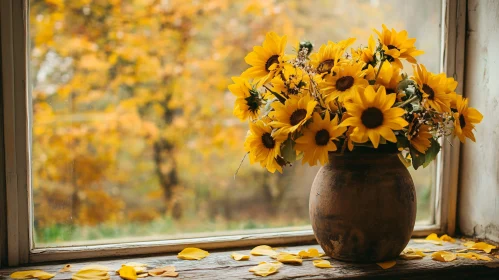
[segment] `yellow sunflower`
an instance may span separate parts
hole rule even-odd
[[[353,98],[353,102],[345,103],[345,107],[351,116],[343,121],[340,125],[354,127],[351,137],[354,142],[363,143],[370,140],[376,149],[380,141],[380,136],[391,142],[396,142],[397,140],[393,130],[400,130],[409,124],[402,117],[406,111],[401,108],[392,108],[396,98],[396,94],[391,94],[387,95],[384,86],[380,86],[376,93],[371,85],[365,89],[363,94],[356,94]]]
[[[423,93],[423,99],[425,102],[425,106],[432,108],[439,112],[450,112],[450,104],[452,97],[448,90],[454,83],[446,78],[445,74],[442,73],[437,75],[427,71],[424,65],[420,64],[416,66],[413,66],[414,72],[414,79]]]
[[[319,75],[330,73],[334,66],[338,65],[343,59],[344,61],[343,55],[346,48],[355,42],[356,38],[349,38],[349,39],[341,41],[337,43],[330,41],[325,45],[322,45],[317,53],[311,54],[310,58],[310,62],[311,66],[315,69]]]
[[[258,162],[270,172],[273,173],[277,170],[282,174],[282,167],[277,162],[275,158],[281,154],[280,148],[281,144],[288,138],[287,134],[276,131],[272,132],[272,127],[261,120],[254,122],[250,122],[250,130],[244,144],[244,148],[249,154],[251,164]]]
[[[400,68],[398,68],[390,64],[384,63],[381,67],[381,69],[375,82],[375,86],[381,85],[385,87],[387,94],[397,93],[397,88],[399,83],[402,79]],[[374,80],[376,76],[377,69],[374,69],[373,66],[369,65],[367,70],[366,77],[369,80]]]
[[[284,53],[287,40],[286,36],[279,37],[276,33],[272,32],[266,33],[266,38],[262,46],[255,46],[252,52],[245,57],[245,61],[252,66],[241,75],[244,77],[254,79],[258,84],[260,86],[270,81],[276,74],[284,61]]]
[[[306,121],[310,119],[317,103],[311,96],[307,94],[301,95],[293,95],[283,104],[279,102],[273,102],[271,106],[275,109],[268,115],[276,120],[270,123],[274,128],[281,128],[282,132],[291,133],[295,131],[304,125]]]
[[[302,165],[306,162],[311,166],[315,166],[318,160],[322,166],[328,162],[328,152],[338,150],[333,140],[335,140],[346,131],[346,127],[342,127],[338,126],[338,116],[336,115],[332,121],[327,110],[324,119],[322,119],[319,113],[315,112],[313,116],[313,122],[308,125],[303,131],[303,135],[297,139],[295,147],[297,151],[300,151],[304,153],[302,161]]]
[[[406,30],[398,32],[393,29],[389,30],[383,23],[382,28],[382,33],[375,29],[374,30],[377,34],[382,45],[383,50],[385,55],[388,56],[388,60],[394,64],[402,70],[403,66],[400,59],[405,59],[412,64],[417,63],[416,59],[413,57],[423,54],[424,52],[415,48],[414,44],[416,40],[415,38],[408,38],[408,34]]]
[[[273,91],[278,93],[282,93],[286,96],[295,95],[301,92],[308,91],[309,77],[304,71],[300,68],[295,67],[287,63],[283,68],[281,74],[275,77],[271,81]]]
[[[352,56],[355,60],[360,61],[362,61],[367,64],[371,64],[372,65],[376,58],[375,59],[376,47],[376,43],[372,35],[371,35],[368,40],[368,46],[364,48],[359,48],[356,50],[352,49]]]
[[[431,127],[419,122],[415,119],[409,126],[408,137],[409,142],[410,140],[410,145],[418,151],[423,154],[425,154],[427,149],[431,146],[431,141],[429,140],[433,137],[431,133]]]
[[[326,103],[337,98],[342,102],[347,99],[352,95],[360,90],[365,88],[369,83],[364,78],[366,71],[362,70],[364,62],[351,62],[351,63],[342,65],[336,68],[336,75],[326,75],[324,81],[319,86],[323,95],[326,97]]]
[[[233,82],[235,83],[228,86],[229,90],[237,97],[234,108],[233,112],[235,116],[244,121],[250,117],[250,120],[258,118],[259,111],[262,104],[261,100],[257,91],[253,89],[247,80],[239,77],[232,77]]]
[[[454,121],[454,134],[459,138],[462,143],[465,143],[467,137],[474,142],[476,141],[472,130],[476,127],[473,125],[482,122],[483,116],[479,111],[474,108],[468,108],[468,99],[461,96],[457,94],[456,100],[457,108],[457,112],[453,113]]]

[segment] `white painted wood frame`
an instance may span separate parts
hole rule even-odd
[[[0,0],[1,43],[4,119],[5,153],[5,187],[7,206],[7,226],[0,229],[7,237],[8,266],[14,266],[31,263],[88,258],[152,254],[176,252],[188,245],[211,249],[259,245],[264,244],[272,245],[311,242],[316,241],[311,229],[293,231],[253,233],[225,236],[113,244],[34,249],[31,232],[32,218],[30,176],[30,120],[31,108],[30,93],[27,84],[28,77],[27,54],[28,39],[27,30],[29,17],[27,16],[28,4],[27,0]],[[437,160],[434,223],[426,226],[417,225],[413,236],[423,236],[433,232],[453,234],[455,229],[458,169],[459,165],[459,142],[453,141],[453,146],[443,141],[444,148]],[[466,0],[442,0],[442,28],[441,69],[460,82],[458,92],[462,92],[466,7]]]

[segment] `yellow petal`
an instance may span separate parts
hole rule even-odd
[[[443,235],[439,238],[439,239],[443,241],[454,243],[455,243],[455,239],[454,239],[446,234],[445,234]]]
[[[443,243],[441,242],[443,241],[438,238],[437,234],[433,233],[429,235],[424,239],[415,239],[414,242],[419,243],[430,243],[432,244],[441,246]]]
[[[119,274],[122,279],[131,280],[136,280],[137,278],[137,274],[135,268],[131,266],[123,265],[118,271]]]
[[[455,253],[462,253],[467,251],[469,249],[463,249],[455,251]]]
[[[384,269],[388,269],[394,266],[395,266],[396,262],[397,261],[385,261],[387,262],[375,263],[379,266]]]
[[[94,269],[90,268],[91,269],[82,269],[72,275],[72,279],[75,280],[90,280],[88,279],[97,280],[106,280],[111,279],[107,270],[98,269]]]
[[[300,256],[294,255],[287,253],[279,253],[276,258],[278,262],[289,264],[302,264],[302,260]]]
[[[331,268],[333,267],[330,263],[329,261],[321,259],[317,259],[319,260],[313,260],[313,264],[315,267],[322,268]]]
[[[482,255],[473,252],[470,252],[466,253],[457,253],[457,256],[470,259],[477,260],[491,261],[492,260],[490,257]]]
[[[252,249],[250,253],[251,254],[255,256],[263,256],[261,255],[272,256],[277,255],[277,253],[274,249],[267,245],[261,245]]]
[[[149,276],[149,273],[147,272],[142,272],[144,273],[139,273],[137,274],[137,278],[144,278]]]
[[[80,271],[83,270],[97,270],[106,271],[106,272],[111,270],[107,267],[102,265],[94,264],[90,264],[92,265],[88,265],[81,268]]]
[[[134,268],[137,274],[139,274],[146,271],[148,266],[147,264],[135,262],[129,262],[122,265],[125,266],[129,266]]]
[[[480,242],[476,243],[472,241],[470,241],[463,244],[464,245],[470,249],[481,250],[487,253],[490,253],[492,249],[496,249],[497,247],[493,245],[484,242]]]
[[[43,280],[54,278],[55,274],[51,274],[47,272],[40,270],[29,270],[27,271],[21,271],[15,272],[10,275],[11,278],[16,279],[28,279],[35,278]]]
[[[429,240],[440,241],[440,239],[439,239],[437,234],[436,233],[432,233],[426,237],[425,240]]]
[[[433,260],[435,260],[443,262],[449,262],[455,260],[457,256],[456,255],[456,254],[451,252],[445,251],[436,251],[438,252],[434,252],[431,256]]]
[[[32,274],[33,278],[36,278],[41,280],[45,280],[53,278],[55,275],[56,274],[51,274],[47,272],[43,271],[37,271]]]
[[[179,253],[178,252],[178,257],[179,259],[188,260],[200,260],[210,255],[209,254],[208,252],[201,249],[189,247],[190,248],[186,248]]]
[[[281,264],[279,263],[273,263],[275,262],[270,263],[262,262],[260,264],[249,269],[249,271],[254,273],[255,275],[262,276],[267,276],[276,273],[281,266]]]
[[[71,266],[70,264],[66,264],[59,272],[67,272],[71,271]]]
[[[297,254],[302,258],[310,258],[319,257],[321,255],[318,250],[314,248],[311,248],[307,250],[309,251],[301,251]]]
[[[237,253],[232,253],[231,257],[235,260],[238,261],[245,260],[249,260],[251,256]]]
[[[163,266],[165,267],[156,268],[148,271],[149,275],[154,276],[160,276],[165,273],[168,272],[175,272],[175,267],[173,266]]]
[[[421,249],[411,248],[405,248],[401,254],[400,257],[403,259],[409,260],[420,259],[426,256],[422,250]]]

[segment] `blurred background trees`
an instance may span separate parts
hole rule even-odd
[[[317,169],[299,166],[285,169],[285,175],[269,174],[258,166],[251,166],[245,161],[236,178],[232,178],[244,154],[242,147],[247,127],[232,115],[233,97],[227,89],[231,76],[237,75],[247,67],[243,58],[256,45],[260,45],[266,32],[271,30],[288,36],[288,52],[293,52],[300,39],[310,39],[317,44],[362,35],[365,42],[374,27],[379,28],[382,22],[407,29],[404,16],[415,12],[421,14],[414,29],[440,21],[439,1],[417,1],[399,8],[396,1],[384,1],[382,10],[379,1],[315,1],[217,0],[190,1],[178,0],[30,0],[30,66],[33,114],[32,119],[32,170],[35,234],[37,245],[64,241],[95,240],[122,237],[146,236],[307,225],[309,187]],[[440,36],[434,25],[426,38],[417,37],[421,48],[430,49],[429,57],[439,57],[439,49],[433,45]],[[432,172],[427,170],[420,185],[428,204]],[[409,31],[416,38],[420,32]]]

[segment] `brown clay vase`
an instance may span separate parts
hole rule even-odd
[[[416,214],[416,195],[413,181],[409,172],[399,159],[397,153],[364,152],[360,153],[346,153],[342,155],[333,153],[329,154],[329,163],[321,168],[316,176],[311,189],[309,204],[310,219],[316,239],[327,255],[338,260],[357,262],[377,262],[395,259],[409,242],[414,227]]]

